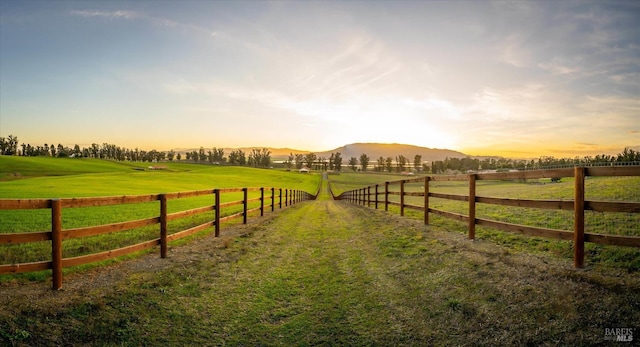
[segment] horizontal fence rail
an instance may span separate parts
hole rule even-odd
[[[299,190],[272,187],[262,188],[223,188],[161,194],[126,196],[48,199],[0,199],[0,210],[20,210],[51,209],[51,231],[0,233],[0,245],[9,245],[47,241],[51,241],[51,260],[26,263],[0,265],[0,274],[20,273],[47,270],[52,270],[53,289],[62,288],[62,269],[68,267],[106,260],[160,246],[160,258],[167,258],[167,243],[214,227],[215,237],[219,237],[221,223],[242,218],[245,225],[249,214],[258,213],[263,216],[266,208],[274,211],[307,200],[313,200],[318,196]],[[142,219],[87,227],[63,229],[62,209],[145,203],[160,201],[159,216]],[[118,232],[153,225],[159,225],[159,233],[157,238],[139,243],[102,252],[67,258],[63,257],[63,241],[72,239]],[[213,220],[168,235],[168,222],[205,213],[214,211]],[[212,195],[211,205],[170,213],[167,208],[170,200],[196,197]],[[221,195],[226,193],[242,193],[242,199],[223,203],[220,202]],[[239,205],[243,206],[241,212],[223,216],[223,209]],[[249,191],[258,196],[249,198]],[[258,207],[249,208],[250,203]]]
[[[579,167],[562,169],[491,173],[474,173],[463,175],[427,176],[378,184],[343,192],[334,198],[378,209],[382,205],[387,212],[390,206],[399,206],[401,216],[405,216],[405,208],[424,212],[424,224],[429,224],[429,213],[468,223],[468,239],[475,239],[475,226],[480,225],[504,231],[533,236],[574,241],[574,267],[579,268],[584,267],[584,243],[589,242],[610,245],[640,248],[640,236],[611,235],[585,232],[585,211],[640,213],[640,202],[618,202],[585,200],[585,177],[593,177],[640,176],[640,166],[626,166],[622,167]],[[545,178],[573,178],[575,182],[573,200],[544,200],[501,198],[480,196],[476,196],[476,182],[482,180],[527,180]],[[481,204],[530,208],[573,211],[573,231],[529,226],[476,217],[476,204]],[[430,182],[443,182],[464,181],[468,182],[468,195],[429,192]],[[429,198],[435,198],[466,202],[468,206],[467,214],[456,213],[430,207]],[[418,192],[405,192],[405,186],[411,183],[421,183],[425,190]],[[405,197],[424,197],[422,206],[405,203]],[[390,201],[389,196],[399,196],[399,201]],[[391,186],[400,186],[392,191]]]

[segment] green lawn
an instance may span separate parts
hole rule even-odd
[[[476,195],[481,196],[517,199],[573,200],[574,180],[569,178],[563,178],[559,183],[552,183],[547,179],[525,181],[477,181]],[[524,208],[484,204],[478,203],[476,207],[476,217],[524,225],[573,231],[573,211]],[[484,238],[518,249],[535,252],[551,253],[570,260],[573,255],[572,242],[533,237],[522,236],[478,226],[477,237]],[[586,199],[600,201],[640,201],[640,177],[588,177],[585,181]],[[585,211],[585,227],[587,232],[616,235],[640,236],[640,213],[608,213]],[[623,268],[633,271],[640,271],[640,249],[586,243],[587,258],[591,263]],[[380,184],[379,191],[384,193],[384,181],[392,182],[414,177],[355,173],[347,172],[339,175],[330,176],[331,184],[334,194],[375,184]],[[429,185],[430,192],[447,194],[468,195],[468,181],[432,181]],[[431,197],[429,203],[431,208],[467,215],[469,203]],[[458,222],[431,214],[431,223],[444,226],[453,231],[467,233],[467,227],[465,223]],[[423,192],[425,187],[422,183],[405,184],[405,192]],[[424,197],[405,197],[405,203],[420,206],[424,204]],[[405,215],[410,218],[423,219],[423,212],[405,209]],[[390,191],[400,191],[400,184],[390,184]],[[397,195],[389,195],[389,201],[399,202],[401,198]],[[390,213],[399,213],[399,206],[389,206]],[[384,202],[384,195],[380,195],[379,200]],[[379,204],[379,209],[384,209],[384,204]]]
[[[637,300],[640,284],[637,275],[610,269],[574,270],[563,261],[510,249],[485,240],[468,241],[464,236],[435,225],[425,226],[417,221],[339,201],[332,201],[325,194],[317,201],[306,202],[267,216],[258,223],[232,227],[223,231],[222,238],[205,237],[179,247],[170,247],[169,258],[161,259],[154,254],[90,272],[67,275],[63,291],[51,291],[49,284],[6,284],[0,289],[0,337],[0,344],[46,346],[388,346],[582,346],[606,344],[604,328],[634,326],[640,319]]]
[[[152,194],[221,188],[258,187],[273,187],[302,190],[312,194],[317,191],[321,178],[320,174],[302,174],[277,170],[227,166],[174,163],[150,164],[167,167],[167,170],[148,170],[149,163],[127,163],[90,159],[37,158],[0,156],[1,174],[14,173],[11,180],[0,181],[0,198],[56,198]],[[63,229],[102,225],[159,216],[159,202],[145,203],[96,207],[70,208],[63,209]],[[63,257],[70,257],[99,252],[140,242],[158,237],[158,225],[125,231],[64,241]],[[10,210],[0,211],[0,233],[47,231],[51,228],[50,209],[34,210]],[[50,260],[50,247],[47,242],[34,243],[13,245],[0,245],[0,264],[6,264]],[[168,209],[170,213],[213,204],[213,195],[192,198],[169,200]],[[213,219],[213,211],[169,222],[169,234],[186,229]],[[242,193],[223,193],[220,202],[237,201],[242,199]],[[222,211],[222,217],[242,211],[242,206],[233,206]],[[270,190],[265,190],[266,204],[270,203]],[[259,197],[259,192],[250,192],[249,199]],[[248,208],[258,207],[260,202],[252,202]]]

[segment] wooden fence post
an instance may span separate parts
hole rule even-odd
[[[282,209],[282,188],[279,188],[279,208]]]
[[[468,234],[468,238],[472,240],[475,239],[475,225],[476,223],[475,216],[476,208],[475,210],[476,194],[476,174],[469,174],[469,211]]]
[[[248,190],[247,188],[243,188],[243,224],[247,224],[247,219],[248,201]]]
[[[275,189],[273,186],[271,189],[271,211],[272,213],[275,209]]]
[[[165,194],[160,194],[160,253],[162,259],[167,257],[167,203],[167,198]]]
[[[214,220],[215,228],[215,232],[214,236],[219,238],[220,234],[220,217],[221,213],[220,202],[220,190],[218,189],[214,189],[215,215]]]
[[[62,207],[60,199],[52,199],[51,201],[52,241],[52,274],[53,290],[59,290],[62,286],[63,275],[62,272],[62,220],[61,213]]]
[[[575,190],[574,195],[574,268],[584,268],[584,231],[585,223],[584,219],[585,195],[585,188],[584,184],[585,174],[585,167],[575,167],[574,170]]]
[[[369,185],[367,188],[367,207],[370,207],[371,203],[371,188]]]
[[[264,187],[261,187],[260,190],[260,215],[261,217],[264,216]]]
[[[429,224],[429,184],[430,178],[429,176],[425,176],[424,187],[424,224],[427,225]]]
[[[404,205],[405,199],[405,182],[406,181],[402,180],[400,182],[400,216],[404,216],[404,211],[405,203]]]
[[[388,211],[388,207],[389,201],[388,196],[389,198],[389,181],[385,182],[385,198],[384,202],[385,206],[385,211]]]
[[[377,183],[375,186],[375,209],[378,209],[378,190],[379,186]]]

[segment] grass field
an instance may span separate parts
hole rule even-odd
[[[0,156],[0,177],[5,177],[5,181],[0,181],[0,198],[55,198],[153,194],[219,188],[258,187],[276,187],[302,190],[314,194],[322,177],[318,174],[300,174],[296,172],[238,167],[173,163],[151,164],[165,166],[167,170],[148,170],[149,163],[127,163],[90,159],[37,158]],[[63,229],[101,225],[159,216],[159,202],[135,204],[63,209]],[[158,226],[151,226],[127,231],[64,241],[63,257],[71,257],[104,251],[133,244],[158,237]],[[0,211],[0,233],[45,231],[51,228],[50,209],[35,210],[16,210]],[[50,260],[51,254],[49,242],[0,246],[0,264],[6,264]],[[170,213],[213,204],[213,195],[169,201],[168,209]],[[212,220],[214,215],[213,211],[169,223],[169,234]],[[242,193],[229,193],[221,195],[221,202],[242,200]],[[223,216],[241,211],[241,205],[223,210]],[[44,274],[25,274],[17,277],[41,279]],[[259,196],[259,192],[253,192],[248,198]],[[255,201],[249,208],[260,206]],[[265,193],[266,198],[271,191]]]
[[[617,270],[576,271],[563,261],[513,250],[486,240],[469,241],[462,235],[436,225],[426,226],[417,221],[339,201],[331,201],[325,193],[318,201],[306,202],[269,215],[259,223],[233,226],[225,231],[222,238],[205,237],[197,242],[171,248],[167,260],[150,255],[89,272],[69,275],[63,291],[51,291],[48,283],[0,286],[0,336],[0,345],[75,346],[185,346],[568,346],[605,345],[605,327],[636,327],[640,317],[638,276]]]
[[[477,181],[476,196],[500,197],[516,199],[573,200],[574,179],[565,178],[557,183],[552,183],[548,180],[512,181]],[[476,204],[476,217],[524,225],[573,231],[573,211],[551,210]],[[551,253],[568,260],[573,257],[572,242],[533,237],[522,236],[478,226],[477,237],[490,239],[495,242],[525,251]],[[586,199],[600,201],[640,201],[640,177],[590,177],[585,180]],[[587,232],[617,235],[640,236],[640,213],[608,213],[585,211],[585,227]],[[640,271],[640,249],[634,248],[601,245],[586,243],[587,261],[593,265],[604,265],[623,268],[635,272]],[[406,176],[354,173],[346,172],[339,175],[330,176],[334,194],[374,184],[380,184],[379,191],[383,193],[385,180],[392,182],[408,178]],[[434,181],[430,183],[430,192],[463,195],[468,195],[468,182],[444,181]],[[430,207],[446,211],[468,215],[468,202],[434,198],[430,198]],[[432,215],[430,220],[433,224],[445,226],[451,230],[463,233],[467,232],[467,224]],[[405,185],[405,191],[423,192],[423,183],[413,183]],[[423,197],[406,197],[405,203],[419,206],[423,205]],[[405,216],[417,219],[423,219],[423,212],[405,209]],[[389,206],[390,213],[399,213],[399,206]],[[389,195],[390,201],[399,202],[399,195]],[[399,184],[391,184],[390,190],[399,191]],[[380,195],[379,200],[384,201],[384,196]],[[383,209],[383,203],[378,206]]]

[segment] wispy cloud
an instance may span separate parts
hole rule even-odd
[[[213,37],[218,36],[216,32],[204,27],[177,21],[165,18],[153,16],[138,11],[122,10],[112,11],[90,10],[72,10],[68,13],[73,16],[78,16],[88,18],[100,18],[112,20],[118,20],[122,19],[127,20],[144,20],[156,26],[171,28],[176,28],[189,30],[201,34],[210,35]]]
[[[97,17],[111,19],[132,19],[137,18],[142,16],[134,11],[121,10],[115,11],[110,11],[88,10],[74,10],[70,11],[71,15],[83,17]]]

